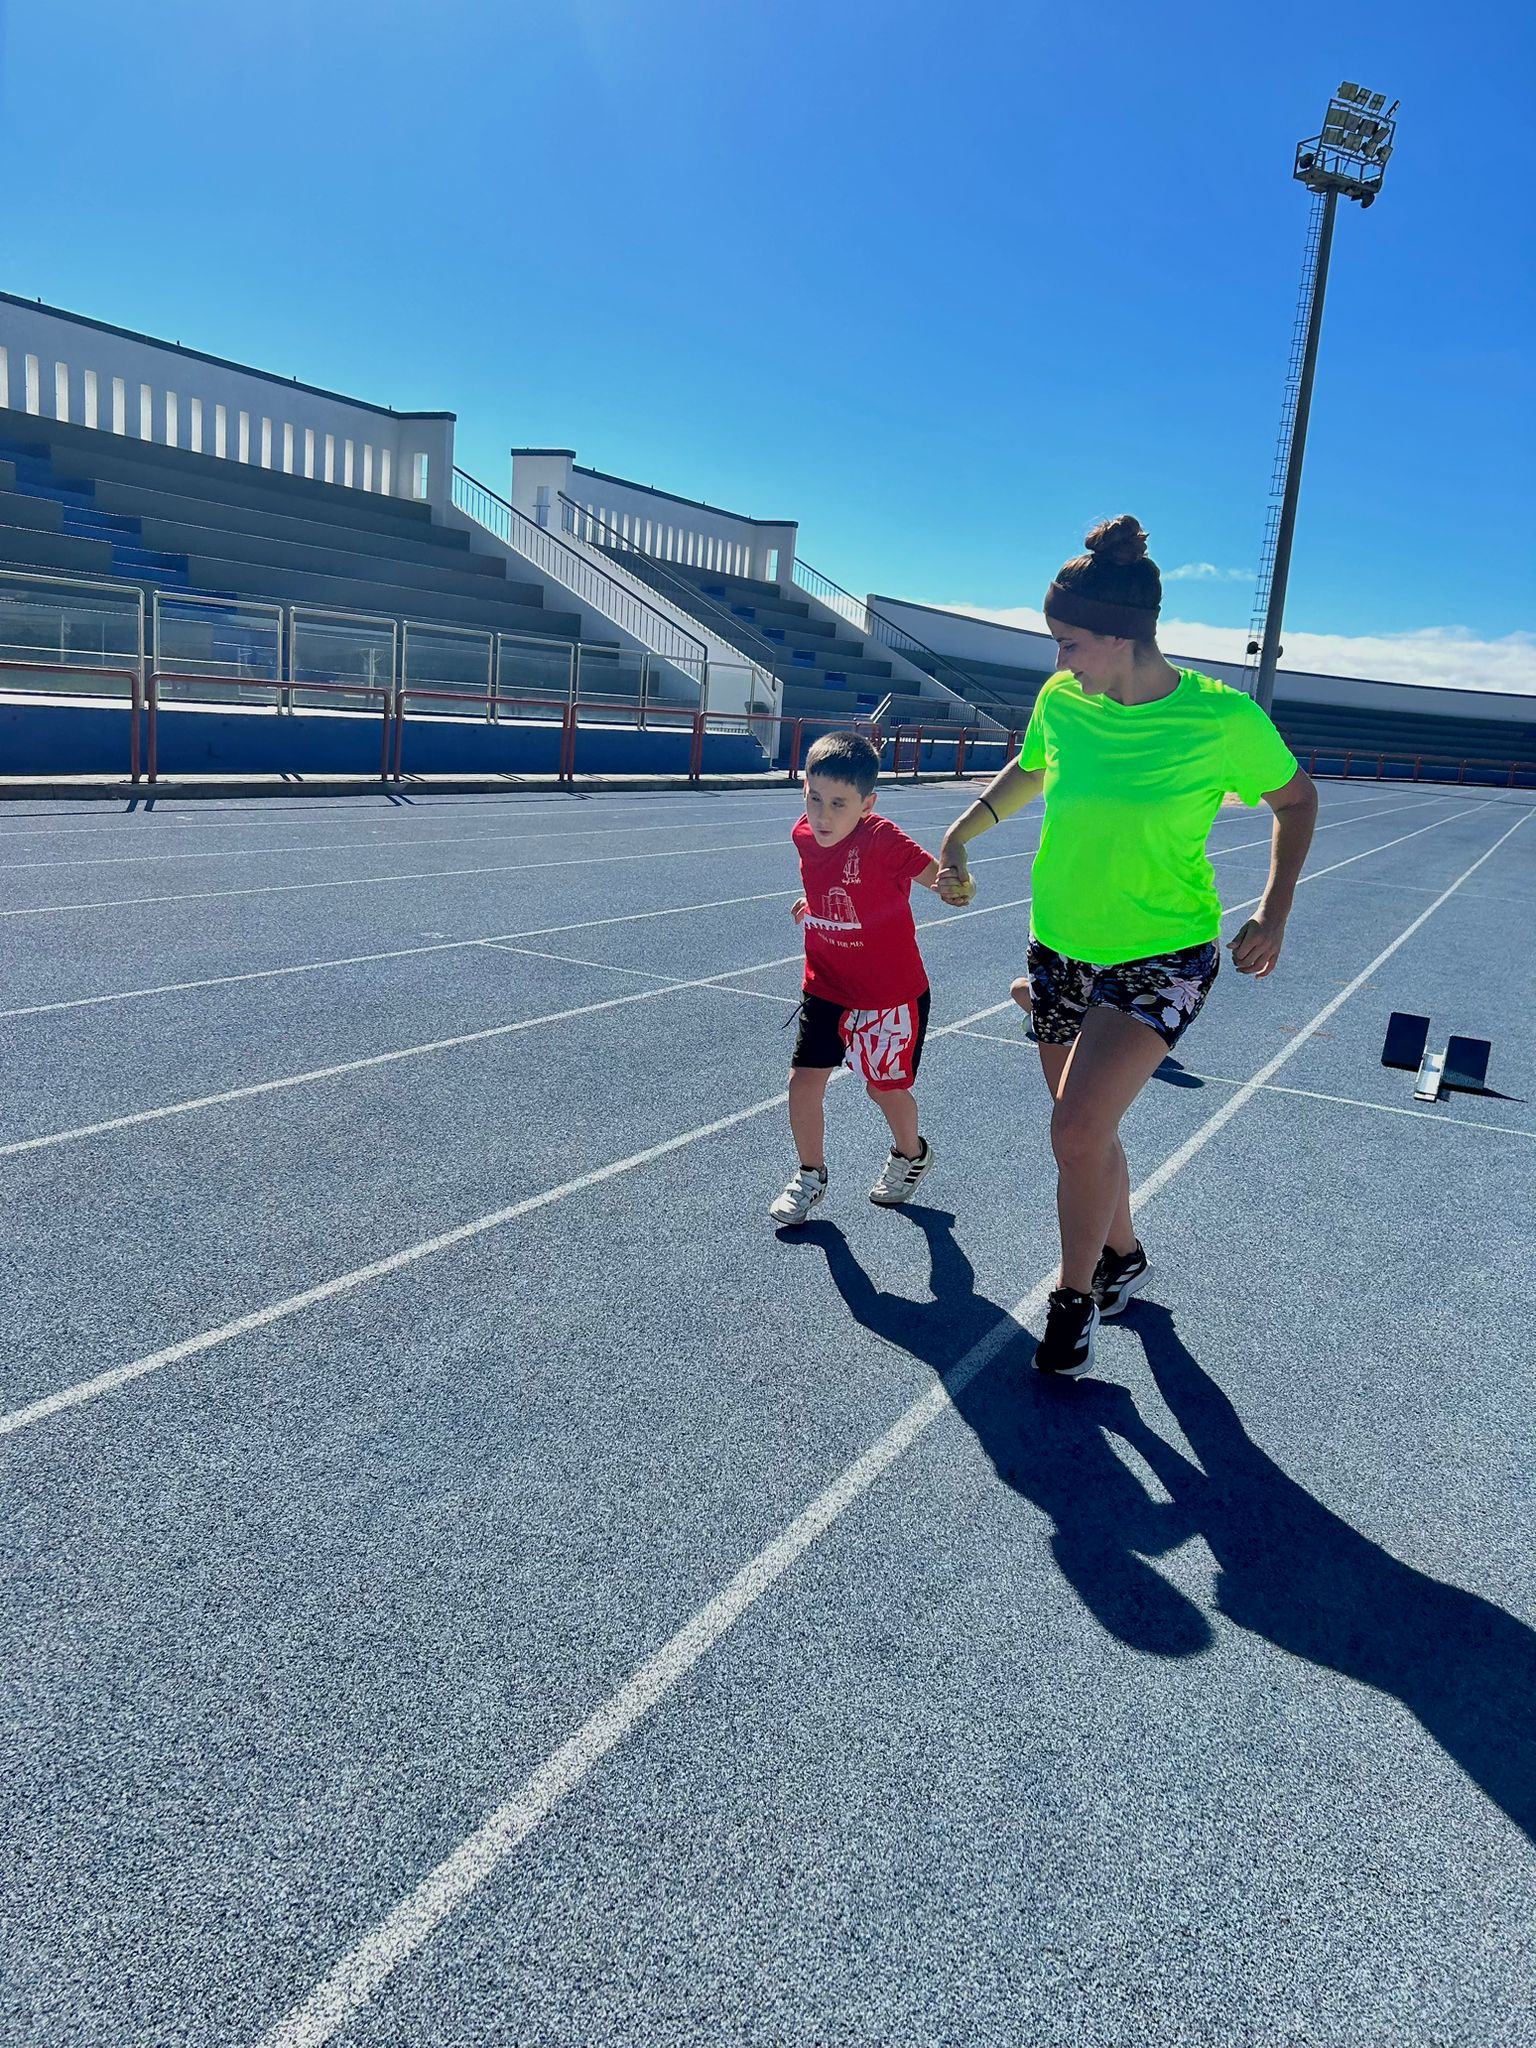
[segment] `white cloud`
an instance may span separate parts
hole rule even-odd
[[[1352,636],[1286,631],[1282,667],[1323,674],[1536,696],[1536,632],[1516,632],[1491,640],[1463,627],[1436,627],[1407,632]],[[1159,621],[1159,640],[1165,651],[1177,657],[1242,663],[1249,636],[1247,628],[1215,626],[1196,621],[1164,617]],[[1034,632],[1045,632],[1044,613],[1027,607],[1000,610],[961,604],[938,607]]]
[[[1172,570],[1163,572],[1163,581],[1210,581],[1250,583],[1254,580],[1253,572],[1247,569],[1223,568],[1208,562],[1188,563]]]

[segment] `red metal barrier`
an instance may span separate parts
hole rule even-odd
[[[574,760],[575,709],[566,697],[521,697],[499,692],[449,690],[422,685],[399,689],[394,695],[394,751],[392,779],[398,781],[403,775],[403,749],[407,699],[446,703],[469,703],[483,708],[488,719],[498,716],[503,706],[518,709],[537,707],[555,715],[531,722],[557,724],[561,726],[560,775],[565,779],[567,758]],[[295,687],[312,688],[307,684]]]
[[[692,729],[688,775],[691,782],[698,784],[702,773],[705,736],[706,712],[695,712]]]
[[[573,782],[575,774],[578,722],[577,709],[575,703],[567,703],[562,722],[559,778],[566,783]]]
[[[955,767],[954,772],[957,779],[963,775],[968,733],[967,729],[962,728],[957,741]]]
[[[158,717],[160,705],[160,683],[218,685],[225,689],[240,684],[273,690],[275,713],[284,697],[290,701],[296,692],[351,696],[380,700],[380,781],[388,780],[394,706],[391,686],[347,681],[322,681],[286,682],[275,679],[244,678],[210,673],[152,671],[147,679],[148,781],[154,783],[158,776]],[[211,697],[196,700],[217,705],[222,699]]]

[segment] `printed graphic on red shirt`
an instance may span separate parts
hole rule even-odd
[[[878,1011],[915,1000],[929,987],[917,943],[910,901],[911,880],[928,866],[932,857],[891,822],[872,814],[845,840],[830,848],[820,848],[807,819],[798,820],[792,835],[800,860],[807,912],[802,925],[806,948],[805,989],[852,1010]]]

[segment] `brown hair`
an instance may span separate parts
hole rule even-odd
[[[1096,525],[1086,536],[1087,553],[1064,564],[1048,589],[1043,608],[1049,617],[1093,632],[1153,642],[1162,595],[1159,570],[1147,553],[1147,536],[1134,516],[1126,514]]]
[[[826,776],[852,785],[863,798],[876,788],[879,774],[880,758],[875,746],[867,739],[850,729],[826,734],[814,742],[806,757],[805,774]]]

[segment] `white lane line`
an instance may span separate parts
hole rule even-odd
[[[0,1011],[0,1021],[239,984],[328,971],[339,968],[463,950],[524,938],[549,936],[788,898],[798,895],[798,889],[785,889],[580,921],[568,924],[338,957],[63,1000]]]
[[[782,837],[768,841],[742,842],[721,845],[680,847],[661,851],[582,856],[572,859],[511,862],[454,870],[415,871],[374,877],[330,877],[318,880],[151,895],[127,899],[110,899],[17,907],[0,910],[0,918],[10,919],[124,908],[161,907],[171,904],[238,899],[329,890],[384,887],[416,881],[473,878],[506,873],[527,873],[558,868],[635,863],[783,848]],[[1004,859],[1018,856],[1006,855],[989,858]]]
[[[632,1674],[530,1777],[334,1966],[308,1996],[262,2036],[256,2048],[323,2048],[378,1990],[559,1806],[619,1743],[840,1518],[860,1500],[1038,1312],[1053,1282],[1048,1274],[883,1434]],[[1303,1029],[1281,1054],[1216,1111],[1136,1189],[1131,1200],[1138,1209],[1168,1185],[1231,1119],[1253,1094],[1511,835],[1506,833]]]
[[[721,845],[680,847],[661,851],[588,856],[567,860],[519,861],[453,870],[414,871],[373,877],[350,877],[165,894],[132,898],[28,906],[0,910],[0,918],[19,918],[123,908],[162,907],[171,904],[238,899],[329,890],[390,887],[397,884],[430,880],[475,878],[499,874],[522,874],[549,869],[624,864],[755,851],[782,847],[782,839]]]
[[[509,829],[472,833],[413,837],[404,845],[398,836],[382,833],[374,840],[349,840],[255,848],[249,846],[218,849],[0,862],[0,873],[42,868],[93,867],[226,859],[264,861],[278,858],[353,853],[413,853],[434,847],[479,843],[501,843],[538,837],[546,844],[581,837],[614,837],[604,826],[553,833],[535,834]],[[712,821],[697,820],[657,826],[626,825],[620,829],[625,839],[647,834],[697,831]]]
[[[673,978],[657,972],[550,952],[541,949],[511,945],[498,941],[484,941],[487,947],[512,954],[555,962],[657,983],[668,983]],[[740,995],[783,1005],[799,1007],[799,996],[786,996],[738,987],[727,981],[713,980],[699,985],[710,993]],[[796,953],[770,965],[775,966],[799,964],[802,954]],[[765,968],[748,972],[770,971]]]
[[[1485,1131],[1516,1136],[1536,1141],[1536,1130],[1525,1127],[1515,1127],[1452,1114],[1448,1111],[1439,1113],[1275,1083],[1264,1083],[1259,1092],[1301,1098],[1383,1114],[1427,1120],[1442,1129]],[[1022,1037],[970,1029],[955,1033],[970,1039],[1003,1045],[1014,1051],[1031,1051],[1031,1045]],[[1179,1072],[1198,1083],[1236,1088],[1246,1085],[1241,1079],[1210,1074],[1181,1066]]]
[[[489,943],[546,936],[796,896],[798,887],[693,904],[673,906],[550,927],[345,956],[73,998],[0,1010],[0,1021],[182,993],[452,951]],[[1362,813],[1319,826],[1319,832],[1366,821]],[[1213,858],[1269,842],[1265,839],[1213,850]],[[1025,858],[1034,848],[1004,856],[977,856],[973,868],[997,859]],[[1031,822],[1038,828],[1038,817]]]
[[[804,947],[762,962],[739,965],[709,976],[663,980],[661,985],[533,1017],[420,1043],[154,1107],[87,1124],[0,1144],[0,1160],[35,1153],[209,1109],[228,1105],[389,1066],[407,1060],[508,1038],[535,1029],[801,962]],[[1026,897],[918,921],[918,929],[948,929],[975,918],[1021,907],[1030,900]]]
[[[440,846],[498,842],[534,836],[563,842],[581,837],[609,837],[615,834],[607,825],[581,826],[571,830],[526,832],[522,827],[509,824],[495,830],[450,834],[403,834],[381,821],[368,839],[343,839],[299,845],[239,846],[202,850],[152,851],[96,856],[59,855],[44,859],[0,862],[0,873],[45,868],[92,867],[222,859],[259,860],[340,853],[372,853],[402,850],[409,852]],[[616,828],[625,838],[646,834],[699,831],[716,822],[713,818],[697,817],[656,825],[626,825]],[[779,795],[792,798],[797,792],[781,788]],[[0,839],[22,835],[0,833]]]
[[[1262,1092],[1320,1101],[1331,1105],[1346,1106],[1381,1114],[1425,1120],[1444,1130],[1477,1130],[1517,1136],[1536,1142],[1536,1128],[1507,1126],[1485,1120],[1453,1114],[1449,1110],[1438,1113],[1400,1105],[1370,1101],[1322,1091],[1272,1083],[1263,1083]],[[1237,1087],[1247,1084],[1230,1078],[1198,1073],[1191,1069],[1184,1069],[1193,1079],[1217,1085]]]
[[[0,1159],[30,1154],[212,1108],[221,1107],[394,1064],[406,1060],[514,1036],[542,1026],[564,1022],[673,993],[741,979],[800,961],[802,950],[758,963],[743,965],[705,977],[682,978],[624,996],[605,999],[532,1018],[416,1044],[234,1088],[2,1144]],[[1031,900],[1027,895],[1000,903],[916,920],[918,930],[950,929],[974,918],[1023,907]],[[1401,837],[1301,877],[1309,882],[1448,823],[1442,818]],[[1025,855],[995,856],[998,862]],[[1234,908],[1252,908],[1257,900]]]
[[[0,1436],[11,1434],[60,1413],[83,1406],[149,1374],[338,1297],[518,1219],[788,1103],[787,1090],[777,1094],[455,1228],[243,1316],[0,1415]],[[996,1013],[1007,1004],[996,1004],[930,1033],[930,1039],[946,1036]],[[849,1070],[843,1068],[832,1079],[846,1079]]]

